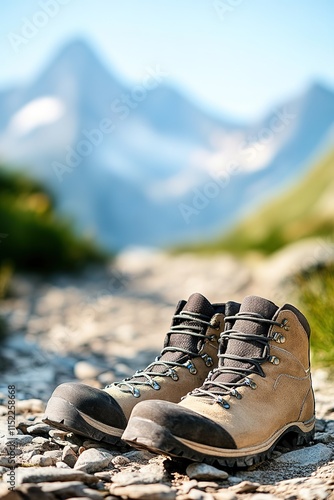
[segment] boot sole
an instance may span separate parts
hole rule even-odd
[[[96,441],[100,441],[117,446],[124,446],[125,442],[120,439],[125,429],[121,429],[113,427],[96,420],[78,409],[69,402],[64,399],[54,396],[49,400],[43,420],[46,423],[56,428],[70,432],[90,438]]]
[[[313,440],[315,419],[306,423],[298,422],[292,423],[279,430],[266,442],[256,446],[242,449],[225,449],[213,447],[191,441],[175,436],[167,429],[159,425],[152,421],[137,417],[133,417],[122,438],[126,442],[133,447],[140,449],[146,449],[152,452],[165,455],[176,458],[182,458],[194,461],[198,461],[207,463],[211,465],[218,465],[230,468],[245,468],[259,463],[270,458],[277,447],[283,444],[285,448],[292,449],[298,446],[306,445]]]

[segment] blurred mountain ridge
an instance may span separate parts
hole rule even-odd
[[[59,212],[72,218],[78,230],[95,238],[97,242],[108,249],[117,250],[130,245],[165,246],[204,239],[226,230],[258,204],[303,176],[316,156],[321,153],[333,136],[334,116],[334,92],[317,81],[298,97],[282,103],[255,124],[242,124],[207,114],[170,85],[165,69],[157,65],[143,69],[142,80],[131,86],[104,66],[88,44],[81,40],[75,40],[63,48],[34,81],[26,85],[0,92],[0,156],[2,161],[20,168],[29,168],[29,174],[45,184],[54,194]]]

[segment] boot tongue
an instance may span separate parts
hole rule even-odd
[[[199,293],[194,293],[189,298],[182,309],[182,312],[186,314],[187,312],[191,313],[200,314],[205,316],[208,318],[200,318],[210,322],[211,317],[215,314],[215,311],[211,304],[204,296]],[[180,333],[176,333],[170,335],[165,346],[172,347],[180,347],[195,353],[198,351],[204,340],[190,334]],[[184,362],[188,356],[181,352],[176,352],[168,351],[161,357],[161,361],[169,361]],[[177,320],[173,322],[173,325],[185,325],[190,327],[199,325],[195,318],[192,320],[187,319],[183,320]],[[196,331],[196,333],[202,333],[206,329],[205,325],[201,325],[203,331]]]
[[[255,340],[245,341],[233,339],[228,339],[225,354],[249,358],[256,358],[261,357],[263,349],[263,345]],[[260,297],[254,296],[247,296],[242,303],[240,309],[240,313],[254,313],[259,314],[266,319],[272,319],[278,309],[276,305],[270,301]],[[270,326],[270,324],[254,321],[241,319],[237,319],[232,327],[233,330],[244,333],[266,337]],[[229,383],[236,382],[241,379],[243,375],[222,372],[218,372],[215,378],[219,378],[219,382],[224,383]],[[223,360],[223,366],[230,367],[252,368],[253,364],[227,358]]]

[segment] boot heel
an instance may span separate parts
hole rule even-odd
[[[313,440],[314,436],[314,428],[310,431],[306,432],[301,431],[298,427],[294,427],[289,429],[280,439],[277,443],[276,449],[291,450],[295,449],[295,448],[307,445]]]

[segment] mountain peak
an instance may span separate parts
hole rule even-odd
[[[97,59],[97,55],[91,47],[89,43],[83,38],[77,38],[70,41],[63,46],[58,54],[57,59],[70,58],[80,58]]]

